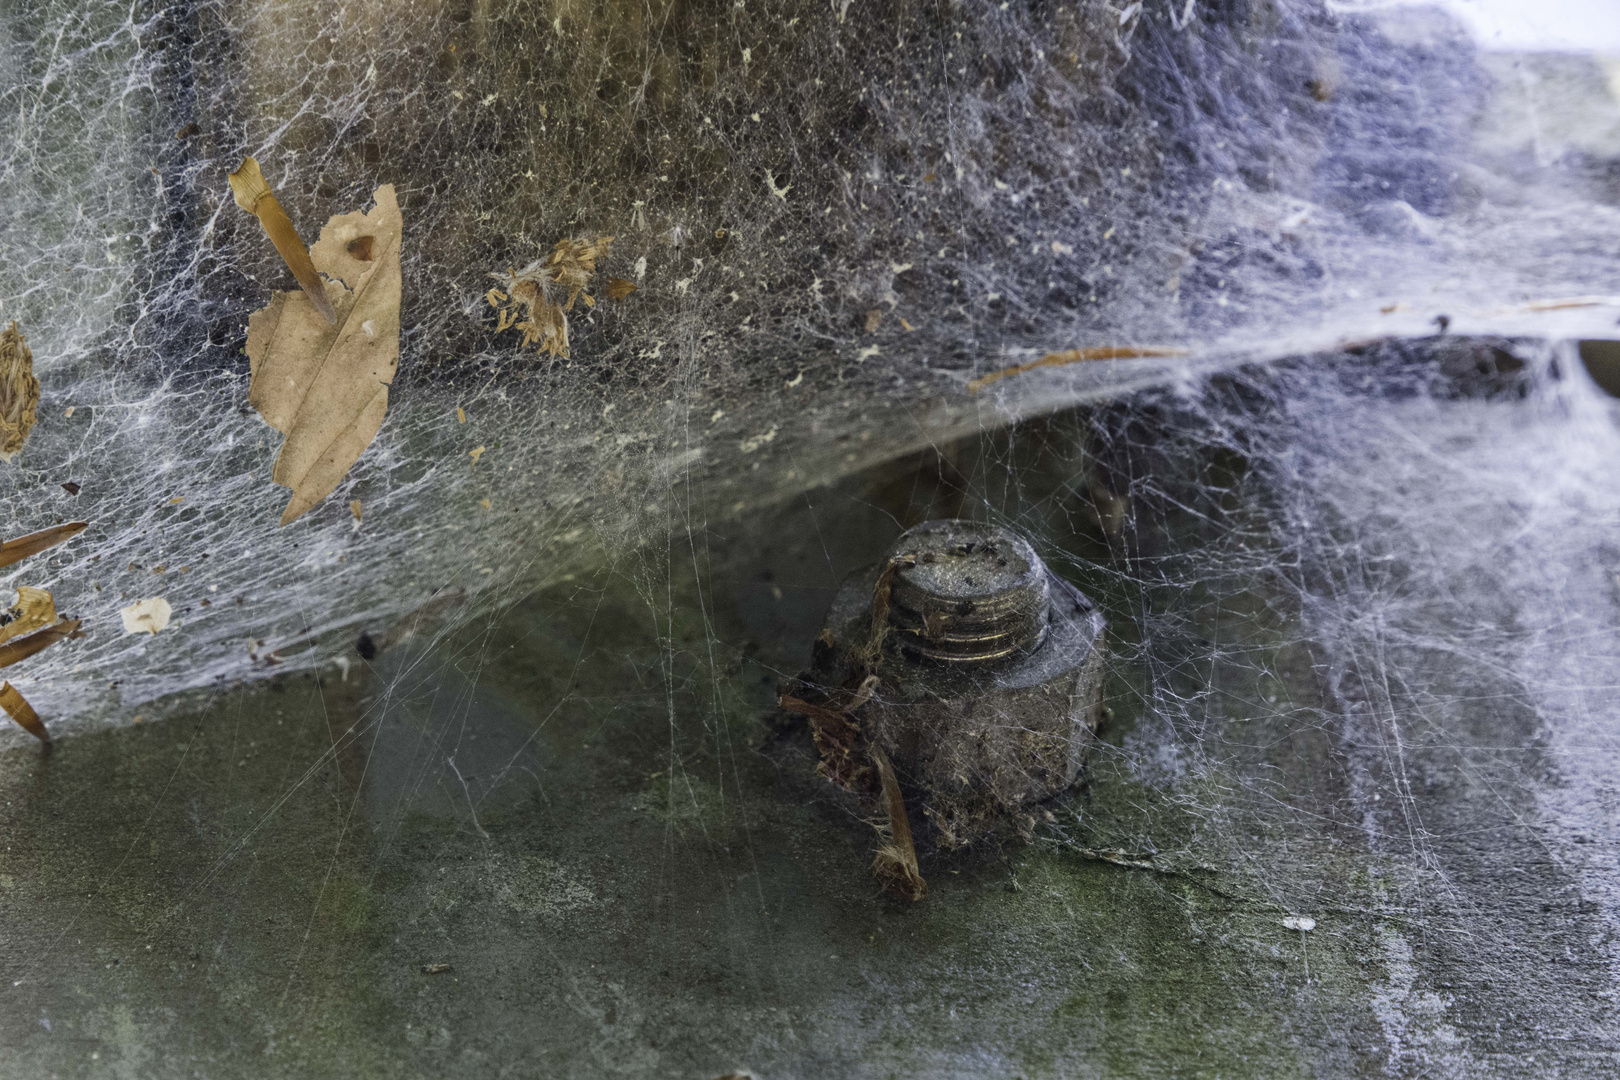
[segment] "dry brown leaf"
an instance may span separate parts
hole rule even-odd
[[[327,292],[337,313],[336,325],[327,325],[304,293],[274,293],[269,305],[250,316],[247,348],[252,374],[249,399],[266,421],[287,435],[271,477],[294,493],[280,521],[285,526],[319,503],[337,486],[380,429],[398,360],[402,221],[393,185],[384,185],[373,192],[376,205],[370,212],[357,211],[331,218],[310,253],[315,266],[328,277]]]
[[[33,373],[31,353],[15,319],[9,328],[0,333],[0,459],[10,462],[22,448],[35,421],[41,386]]]
[[[637,284],[626,279],[614,277],[608,280],[606,290],[607,294],[611,300],[620,301],[638,289]]]
[[[47,549],[77,534],[87,527],[88,523],[83,521],[64,524],[0,543],[0,568],[11,565],[23,559]]]
[[[29,635],[0,645],[0,668],[10,666],[37,653],[60,639],[77,634],[81,620],[62,620],[52,626]]]
[[[1176,347],[1165,347],[1101,346],[1050,353],[1035,361],[999,370],[968,382],[968,390],[975,393],[998,380],[1042,367],[1059,366],[1094,360],[1155,357],[1172,357],[1188,355],[1188,350]]]
[[[55,624],[58,620],[52,594],[47,590],[24,586],[17,588],[18,600],[7,613],[8,619],[0,628],[0,644]]]
[[[25,698],[8,681],[0,684],[0,707],[22,727],[42,742],[49,744],[51,740],[48,730]]]
[[[275,247],[314,306],[328,323],[337,324],[337,315],[311,257],[295,228],[275,197],[254,158],[246,157],[238,169],[227,176],[235,200],[242,209],[257,217]]]

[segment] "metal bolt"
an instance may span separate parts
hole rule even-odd
[[[958,520],[924,522],[901,536],[883,562],[850,575],[834,598],[811,665],[788,697],[820,700],[811,719],[826,776],[872,800],[875,796],[873,773],[865,765],[874,748],[881,751],[920,804],[937,845],[963,847],[1010,824],[1022,830],[1032,821],[1027,808],[1064,790],[1077,779],[1102,712],[1104,619],[1087,597],[1047,568],[1027,540],[1007,528]]]

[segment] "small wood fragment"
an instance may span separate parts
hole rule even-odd
[[[9,462],[20,452],[35,422],[40,393],[40,385],[33,372],[31,352],[14,319],[9,328],[0,333],[0,458]]]
[[[65,482],[60,485],[69,495],[76,496],[81,490],[81,486],[74,482]]]
[[[332,325],[337,325],[337,316],[306,246],[272,192],[255,159],[247,156],[237,170],[227,175],[234,199],[242,209],[257,217],[275,247],[318,312]]]
[[[448,973],[453,970],[453,965],[449,963],[442,963],[432,963],[423,965],[422,970],[424,974],[439,974]]]
[[[1102,346],[1050,353],[1035,361],[1002,369],[972,380],[968,384],[969,391],[975,393],[1001,379],[1044,367],[1053,367],[1094,360],[1184,356],[1189,354],[1189,350],[1176,347],[1164,347]]]
[[[49,745],[51,740],[50,734],[37,714],[21,693],[7,681],[0,684],[0,706],[13,720],[43,743]]]
[[[47,549],[77,534],[87,527],[88,523],[82,521],[63,524],[0,543],[0,568],[8,566]]]

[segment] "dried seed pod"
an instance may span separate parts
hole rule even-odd
[[[22,448],[35,421],[41,387],[32,370],[32,355],[15,320],[9,328],[0,333],[0,459],[10,462]]]

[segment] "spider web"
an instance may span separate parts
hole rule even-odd
[[[767,757],[832,834],[868,836],[851,807],[810,783],[804,738],[767,728],[768,688],[801,666],[831,587],[918,519],[959,515],[1016,526],[1109,614],[1111,721],[1079,790],[1053,805],[1039,845],[1207,882],[1273,914],[1338,911],[1384,918],[1387,979],[1372,1009],[1391,1068],[1474,1064],[1412,984],[1404,922],[1479,905],[1463,841],[1476,821],[1431,810],[1426,793],[1462,784],[1515,820],[1556,821],[1537,840],[1612,920],[1612,866],[1578,841],[1606,806],[1615,619],[1614,412],[1568,341],[1612,336],[1620,282],[1615,133],[1573,115],[1614,100],[1596,61],[1515,69],[1430,12],[1347,15],[1313,4],[698,3],[687,5],[408,4],[386,17],[358,4],[43,4],[7,14],[0,70],[0,317],[22,324],[43,386],[40,423],[3,480],[7,536],[82,518],[86,533],[13,571],[92,631],[7,673],[57,733],[69,736],[229,703],[253,683],[308,671],[364,700],[322,759],[367,793],[345,796],[387,846],[422,813],[467,814],[461,838],[499,844],[509,785],[536,754],[573,752],[532,722],[497,724],[471,704],[481,687],[589,714],[569,728],[586,748],[628,715],[659,768],[637,807],[703,853],[684,874],[713,873],[732,842],[765,864],[741,778]],[[288,276],[223,179],[250,152],[305,236],[393,182],[405,215],[402,359],[382,433],[327,503],[285,530],[269,471],[280,441],[247,405],[246,320]],[[490,274],[528,265],[563,238],[616,237],[597,274],[636,280],[637,292],[570,313],[568,357],[524,351],[484,300]],[[597,911],[602,889],[549,856],[504,849],[451,884],[533,916]],[[970,394],[969,380],[1064,348],[1181,345],[1188,356],[1045,369]],[[155,637],[122,636],[119,608],[161,594],[176,618]],[[1330,895],[1336,858],[1365,853],[1374,883]],[[632,1072],[644,1047],[613,1044],[597,1053]],[[210,880],[264,827],[252,825],[205,871]],[[1506,945],[1470,960],[1512,981]],[[1556,76],[1569,91],[1557,108],[1532,88]],[[515,633],[533,670],[505,669]],[[424,885],[424,921],[450,903]]]

